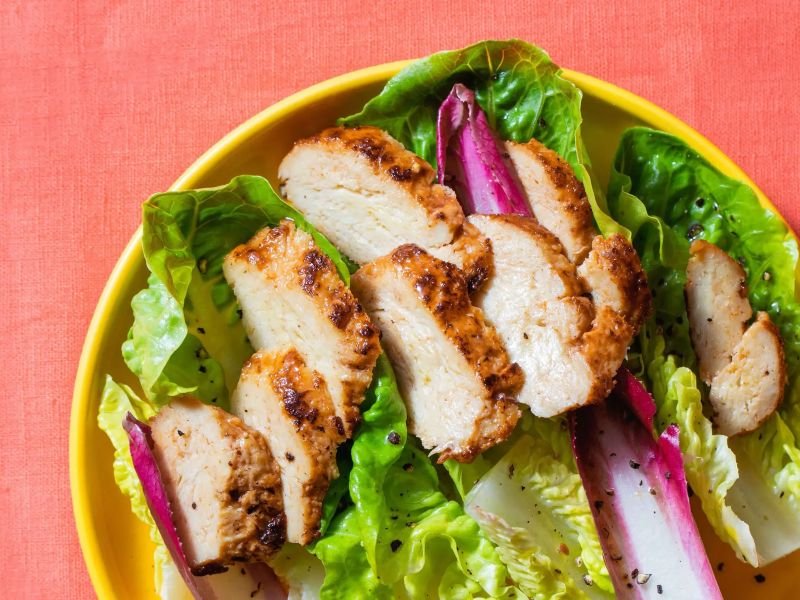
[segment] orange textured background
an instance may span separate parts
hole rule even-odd
[[[0,540],[3,598],[87,598],[93,595],[78,547],[70,505],[67,468],[68,415],[73,381],[83,336],[104,281],[139,220],[139,205],[150,193],[165,190],[194,159],[231,128],[272,102],[322,79],[376,63],[419,56],[489,37],[518,37],[543,45],[559,64],[606,79],[658,103],[708,136],[748,172],[796,228],[800,223],[800,175],[797,138],[800,121],[800,30],[797,1],[723,2],[718,1],[550,2],[527,0],[391,3],[378,0],[305,2],[114,0],[61,1],[1,0],[0,5],[0,197],[5,208],[0,219],[0,503]]]

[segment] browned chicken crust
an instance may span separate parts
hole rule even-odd
[[[403,278],[412,281],[418,297],[432,313],[448,337],[452,340],[466,360],[477,372],[481,380],[495,400],[503,400],[513,396],[522,384],[523,376],[517,364],[510,362],[502,342],[494,329],[488,325],[481,310],[473,306],[469,298],[468,285],[462,273],[450,263],[438,260],[417,246],[405,244],[393,251],[390,258]]]
[[[409,428],[432,453],[439,453],[439,463],[451,458],[461,462],[469,462],[478,454],[504,440],[510,435],[520,415],[513,396],[524,381],[519,365],[511,363],[496,331],[485,321],[482,311],[471,304],[465,275],[452,264],[436,258],[414,244],[404,244],[388,255],[362,267],[353,277],[352,286],[384,332],[384,346],[395,366],[403,396],[409,409]],[[470,421],[463,427],[442,423],[457,416]],[[433,360],[413,364],[423,350],[436,356]]]
[[[412,152],[408,151],[402,144],[377,127],[367,126],[349,128],[339,127],[329,128],[310,138],[296,142],[295,146],[306,144],[334,144],[345,150],[355,151],[367,159],[376,173],[384,176],[402,186],[424,206],[434,219],[447,222],[453,227],[459,227],[464,221],[463,212],[454,194],[450,188],[436,184],[436,173],[427,162]]]
[[[554,151],[548,148],[536,139],[532,139],[526,143],[506,142],[506,148],[522,183],[535,216],[540,223],[554,234],[563,244],[571,260],[580,265],[591,247],[592,240],[596,233],[591,210],[583,184],[578,180],[569,164]],[[546,199],[533,191],[537,189],[545,189],[550,192]],[[536,179],[536,185],[530,185],[530,179]]]
[[[242,306],[244,323],[252,343],[259,350],[272,350],[296,344],[312,367],[325,375],[345,434],[349,437],[360,420],[359,406],[372,379],[372,372],[380,352],[379,332],[340,277],[332,261],[318,248],[309,234],[297,228],[291,220],[284,220],[277,227],[260,230],[250,241],[235,248],[225,259],[225,274]],[[267,315],[271,306],[275,313]]]
[[[365,126],[352,128],[332,127],[313,137],[297,141],[279,168],[282,194],[345,254],[358,263],[364,264],[388,253],[402,243],[414,243],[463,269],[472,288],[476,289],[486,278],[486,265],[490,260],[491,247],[477,232],[465,226],[464,214],[452,189],[436,183],[436,174],[431,166],[381,129]]]
[[[249,425],[263,433],[275,454],[283,475],[284,495],[288,524],[293,533],[290,540],[305,545],[319,537],[323,502],[331,481],[337,477],[336,451],[338,444],[344,440],[344,432],[335,411],[324,380],[319,373],[308,368],[304,360],[294,347],[273,353],[256,352],[244,365],[239,388],[234,395],[233,408]],[[285,428],[293,429],[294,434],[291,438],[286,435]]]
[[[184,397],[163,408],[150,422],[155,446],[154,451],[188,561],[195,576],[223,572],[233,562],[256,562],[265,560],[278,551],[285,541],[286,531],[280,471],[264,438],[233,415],[189,397]],[[210,515],[216,522],[195,523],[206,514]]]
[[[472,294],[481,288],[485,281],[492,275],[492,250],[491,241],[469,222],[465,222],[452,243],[446,246],[428,250],[433,256],[456,265],[463,271],[467,282],[468,291]]]
[[[469,218],[494,244],[494,275],[475,298],[502,338],[511,359],[519,363],[527,378],[518,395],[518,400],[528,405],[537,416],[548,417],[604,399],[613,385],[613,378],[623,359],[630,341],[648,310],[650,298],[643,272],[630,245],[621,237],[595,238],[592,250],[580,270],[568,259],[559,240],[532,217],[512,215],[473,215]]]

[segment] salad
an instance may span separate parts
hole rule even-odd
[[[402,70],[360,112],[294,145],[281,164],[277,188],[259,176],[243,175],[218,188],[156,194],[143,207],[143,251],[151,276],[132,302],[134,320],[121,354],[141,385],[136,391],[107,377],[97,421],[115,446],[114,477],[136,515],[149,526],[155,550],[155,589],[162,598],[722,598],[689,507],[690,488],[717,535],[750,565],[762,566],[800,548],[800,409],[796,241],[778,215],[760,206],[752,189],[723,175],[677,137],[647,128],[631,128],[621,137],[607,190],[598,187],[581,135],[581,93],[539,47],[513,40],[484,42],[419,60]]]

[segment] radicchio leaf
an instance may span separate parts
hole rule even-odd
[[[513,214],[531,216],[532,212],[512,169],[505,160],[498,141],[488,122],[485,114],[476,101],[474,93],[462,84],[456,84],[439,109],[437,121],[437,159],[439,183],[449,185],[454,188],[466,214]]]

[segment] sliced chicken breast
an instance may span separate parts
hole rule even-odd
[[[782,400],[787,377],[785,359],[780,333],[767,313],[759,312],[754,323],[747,325],[752,313],[747,293],[746,274],[740,265],[720,248],[703,240],[696,240],[690,247],[691,257],[687,266],[686,300],[692,341],[698,359],[701,378],[710,386],[709,399],[713,409],[713,420],[721,433],[731,436],[755,430],[777,409]]]
[[[310,369],[296,349],[290,348],[274,352],[257,352],[245,363],[240,380],[232,398],[232,410],[247,424],[263,434],[281,470],[283,487],[283,503],[286,514],[286,535],[289,542],[306,545],[318,537],[324,499],[331,481],[337,476],[336,453],[338,443],[344,439],[325,381],[319,373]]]
[[[731,435],[755,430],[777,409],[782,399],[787,378],[783,348],[779,332],[766,313],[759,311],[756,321],[750,326],[734,349],[731,362],[713,377],[709,398],[715,413],[715,421],[721,433]]]
[[[714,376],[730,363],[734,349],[747,329],[747,324],[753,314],[747,295],[746,275],[741,265],[720,248],[703,240],[696,240],[690,247],[691,257],[687,266],[686,300],[693,345],[698,358],[700,377],[709,385]]]
[[[465,269],[468,278],[474,286],[481,281],[481,258],[476,252],[489,252],[491,247],[474,242],[475,232],[463,231],[464,214],[451,188],[435,183],[436,175],[431,166],[380,129],[372,127],[336,128],[324,130],[316,136],[298,141],[278,168],[282,194],[344,253],[357,263],[364,264],[387,254],[402,243],[413,243],[435,253],[440,249],[458,266]],[[467,239],[459,241],[463,234]]]
[[[517,400],[530,406],[536,416],[549,417],[605,398],[613,384],[613,377],[624,359],[627,347],[640,324],[639,312],[646,310],[647,296],[646,282],[630,282],[637,272],[636,265],[626,265],[632,272],[627,273],[623,264],[611,272],[594,273],[607,268],[602,264],[603,250],[616,242],[598,237],[593,252],[584,264],[592,281],[598,284],[598,292],[589,296],[585,283],[565,254],[560,242],[532,218],[509,215],[471,215],[468,220],[491,239],[494,249],[493,275],[474,300],[496,328],[508,351],[510,360],[517,362],[525,373],[525,381]],[[611,286],[606,280],[615,277],[622,280]]]
[[[594,227],[592,215],[583,184],[576,177],[570,165],[557,154],[533,138],[526,143],[505,142],[505,147],[534,214],[539,223],[555,235],[565,248],[567,255],[573,263],[580,264],[589,252],[593,239],[597,233]]]
[[[332,262],[316,245],[310,235],[296,228],[293,222],[285,220],[278,227],[263,229],[247,243],[237,247],[226,257],[223,268],[226,279],[233,288],[242,310],[244,325],[251,343],[258,350],[270,352],[294,346],[310,367],[319,372],[326,382],[345,436],[349,437],[360,420],[359,406],[371,381],[373,368],[380,352],[379,333],[353,295],[340,278]]]
[[[201,575],[223,572],[231,562],[263,562],[279,549],[285,540],[286,529],[279,469],[263,437],[236,417],[220,409],[189,398],[182,398],[163,408],[150,422],[154,444],[154,452],[170,501],[176,526],[189,564],[194,574]]]
[[[472,224],[465,222],[460,233],[451,244],[430,249],[429,253],[437,258],[454,264],[464,272],[467,282],[468,289],[471,294],[480,289],[492,272],[492,248],[490,240],[486,237]]]
[[[383,333],[383,345],[395,369],[401,393],[407,404],[410,431],[419,437],[424,447],[439,456],[439,463],[451,458],[468,463],[480,452],[506,439],[511,433],[521,414],[513,399],[523,380],[519,366],[510,362],[497,333],[484,319],[482,311],[471,304],[466,280],[462,272],[452,264],[433,257],[418,246],[407,244],[399,247],[390,254],[362,267],[352,278],[353,289]]]

